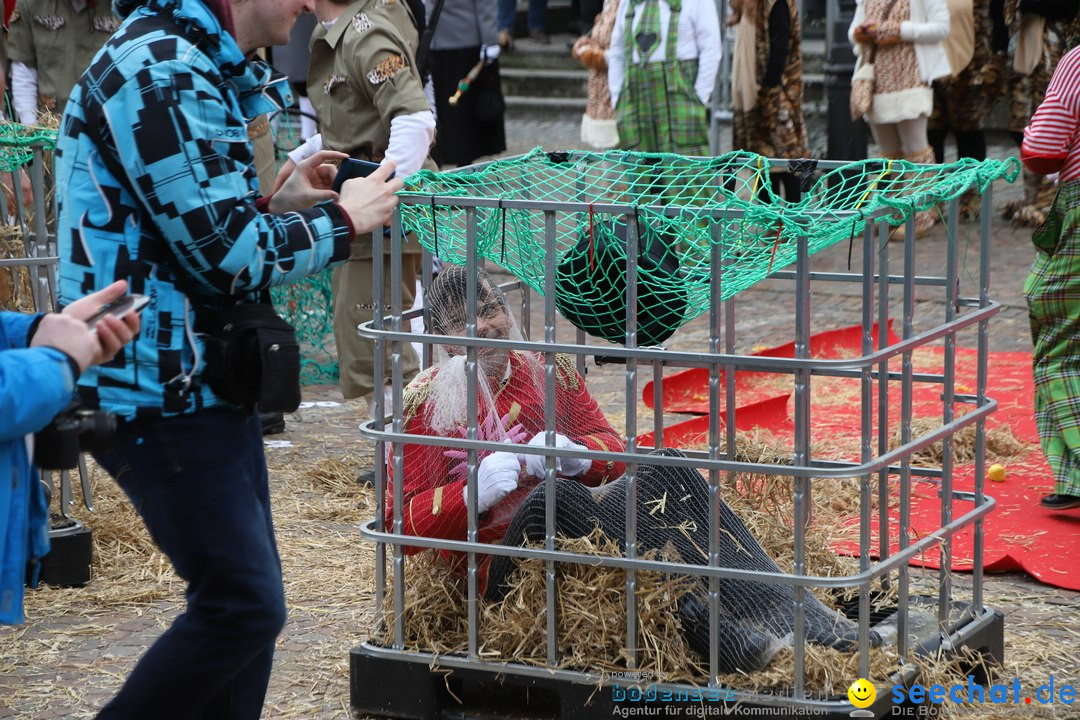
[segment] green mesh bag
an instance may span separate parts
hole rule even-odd
[[[621,344],[625,338],[627,299],[627,224],[619,218],[607,217],[582,228],[579,242],[562,257],[556,269],[556,307],[565,318],[588,334]],[[680,270],[674,237],[665,237],[638,222],[638,254],[637,310],[637,345],[659,345],[682,324],[687,308],[686,280]]]

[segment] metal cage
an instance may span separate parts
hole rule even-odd
[[[716,643],[707,661],[714,691],[721,691],[724,700],[784,713],[846,718],[853,708],[846,696],[814,697],[805,688],[806,636],[802,601],[809,588],[858,588],[858,671],[868,677],[871,622],[871,584],[882,580],[899,584],[892,641],[901,659],[940,648],[950,652],[966,645],[1002,658],[1002,616],[983,604],[983,521],[995,503],[984,491],[985,421],[997,403],[987,395],[988,322],[1001,308],[988,297],[990,212],[982,212],[976,236],[978,267],[964,273],[974,291],[961,297],[957,200],[946,209],[949,240],[940,275],[917,275],[914,220],[907,220],[907,243],[889,245],[883,209],[867,221],[861,237],[861,265],[846,272],[812,270],[806,237],[799,238],[797,262],[770,275],[787,287],[794,319],[795,358],[762,357],[735,353],[740,325],[739,298],[713,303],[708,313],[708,344],[692,352],[636,345],[635,313],[627,311],[625,346],[589,342],[579,330],[571,342],[556,335],[555,228],[559,214],[589,212],[586,203],[546,203],[435,196],[409,196],[402,203],[464,207],[468,231],[467,272],[470,277],[483,264],[476,251],[476,210],[483,207],[528,207],[545,214],[546,289],[541,297],[513,280],[501,287],[520,294],[526,341],[477,339],[473,323],[455,344],[466,346],[470,421],[467,437],[454,442],[469,453],[468,540],[453,541],[402,535],[402,483],[395,483],[393,525],[384,524],[388,461],[396,478],[402,478],[402,442],[430,444],[432,439],[403,432],[402,349],[407,342],[422,342],[427,358],[440,336],[407,333],[409,320],[427,310],[405,311],[400,298],[402,221],[396,215],[389,241],[392,274],[386,279],[375,262],[374,297],[383,297],[384,283],[391,282],[392,300],[388,313],[377,306],[374,320],[358,331],[375,342],[376,384],[389,375],[393,405],[387,409],[376,392],[376,417],[360,430],[376,442],[376,517],[362,525],[362,536],[375,544],[375,615],[393,641],[385,645],[369,640],[355,648],[351,657],[353,707],[357,712],[411,718],[433,717],[456,702],[446,696],[446,674],[463,682],[490,682],[557,694],[561,717],[606,717],[612,712],[607,686],[626,689],[628,681],[590,672],[559,669],[556,563],[587,563],[622,569],[626,572],[627,651],[632,658],[636,645],[634,576],[645,569],[707,576],[711,588],[731,577],[792,586],[794,595],[793,682],[790,695],[757,693],[718,687]],[[546,429],[554,432],[554,352],[574,354],[581,369],[589,355],[625,362],[625,453],[578,451],[573,456],[627,463],[627,556],[600,558],[555,550],[553,532],[554,447],[531,450],[548,457],[547,534],[544,550],[477,544],[476,470],[478,449],[498,450],[499,444],[477,440],[477,352],[482,346],[531,351],[546,359]],[[635,466],[651,448],[638,445],[638,436],[650,429],[663,445],[662,383],[654,382],[654,418],[639,417],[637,406],[642,369],[659,381],[668,369],[705,368],[709,374],[710,418],[707,451],[686,451],[687,458],[649,458],[650,463],[687,465],[706,472],[712,498],[726,472],[794,477],[794,573],[771,575],[718,567],[716,503],[710,509],[710,564],[702,566],[645,561],[635,557],[633,541],[637,528],[633,496]],[[487,660],[479,655],[477,553],[537,558],[547,564],[547,667]],[[468,553],[468,653],[441,656],[403,645],[405,545]],[[739,462],[721,448],[735,448],[736,389],[733,369],[790,375],[794,398],[794,464],[787,466]],[[843,578],[807,575],[805,536],[813,487],[837,478],[859,479],[859,572]],[[811,384],[819,377],[858,378],[860,388],[861,456],[858,461],[811,456]],[[861,297],[861,353],[856,357],[829,360],[810,358],[811,307],[816,291],[843,283]],[[943,498],[939,529],[916,540],[909,531],[912,482],[932,482]],[[974,565],[970,599],[958,600],[950,568],[952,535],[974,526]],[[915,382],[940,385],[942,427],[917,437],[912,432],[912,393]],[[976,432],[975,492],[954,490],[953,436],[971,424]],[[977,378],[974,393],[958,393],[954,354],[958,333],[966,329],[977,335]],[[933,544],[941,545],[941,567],[934,592],[917,598],[912,591],[912,561]],[[915,373],[911,353],[934,342],[944,343],[944,372]],[[627,221],[627,308],[636,308],[637,250],[635,224]],[[941,468],[912,466],[912,454],[938,441],[944,445]],[[889,403],[901,404],[901,446],[889,450]],[[712,247],[712,296],[719,298],[722,237]],[[900,550],[892,555],[883,534],[892,514],[899,522]],[[902,326],[898,341],[891,342],[883,330],[875,347],[873,325],[885,328],[895,315]],[[630,216],[631,206],[595,204],[591,212]],[[870,712],[878,718],[890,711],[889,693],[880,693]],[[899,508],[889,508],[889,477],[900,484]],[[877,514],[880,557],[872,557],[872,514]],[[709,596],[710,627],[715,629],[719,602],[714,589]],[[896,671],[895,682],[910,680],[914,670],[910,662]],[[916,317],[916,289],[921,290],[920,309],[934,296],[931,310]],[[466,317],[475,318],[476,290],[470,287]],[[687,695],[694,688],[661,682],[658,687]],[[374,257],[385,251],[382,234],[374,233]],[[541,314],[543,326],[529,333],[529,316]],[[425,256],[423,285],[431,282],[430,264]],[[989,187],[981,197],[984,209],[992,207]],[[716,410],[726,409],[728,421],[722,429]],[[383,348],[390,346],[391,367],[384,367]],[[955,403],[970,405],[970,412],[957,416]],[[819,162],[818,169],[831,170],[840,163]],[[889,369],[895,357],[903,369]],[[870,498],[878,492],[876,513]]]

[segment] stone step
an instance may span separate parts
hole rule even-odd
[[[554,114],[580,117],[586,106],[586,99],[574,97],[544,97],[507,95],[505,98],[507,113],[519,117],[526,115],[550,115]]]
[[[528,96],[554,98],[563,97],[585,98],[587,94],[588,71],[583,69],[577,70],[562,70],[523,68],[500,68],[503,93],[508,96]]]
[[[501,68],[525,68],[559,70],[580,70],[584,67],[570,56],[570,47],[578,36],[562,33],[550,36],[550,42],[546,44],[539,43],[526,37],[515,39],[512,49],[502,51],[499,61]]]

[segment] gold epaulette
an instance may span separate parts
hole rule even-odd
[[[427,397],[430,389],[430,383],[434,375],[435,367],[429,367],[417,375],[404,390],[403,397],[403,426],[407,426]]]
[[[579,378],[576,367],[575,359],[573,355],[562,353],[556,353],[556,368],[557,366],[556,380],[557,384],[564,389],[577,390],[580,388]]]

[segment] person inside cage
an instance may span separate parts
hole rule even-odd
[[[514,452],[514,445],[545,446],[545,368],[541,355],[491,347],[477,349],[477,437],[507,443],[507,449],[494,452],[480,451],[476,482],[479,542],[515,546],[543,540],[546,534],[545,456]],[[636,467],[637,553],[656,549],[667,562],[708,563],[709,487],[697,469],[644,462]],[[720,608],[715,637],[724,673],[764,669],[793,632],[793,588],[757,581],[724,579],[719,582]],[[402,448],[403,531],[407,534],[452,540],[466,540],[468,524],[467,452],[453,446],[406,443]],[[555,462],[555,534],[569,538],[589,537],[597,528],[623,548],[627,483],[623,463],[559,455]],[[456,439],[467,436],[467,376],[465,347],[450,342],[436,346],[434,365],[415,378],[404,391],[403,421],[406,433]],[[476,283],[476,337],[497,340],[523,339],[504,295],[484,271],[470,277],[460,266],[445,265],[427,293],[434,333],[451,337],[465,335],[468,284]],[[609,423],[568,356],[557,355],[555,365],[555,448],[624,452],[623,438]],[[718,500],[721,566],[767,573],[782,572],[725,501]],[[857,626],[807,592],[804,598],[807,640],[820,645],[850,650],[857,638]],[[690,645],[707,658],[710,646],[708,580],[699,577],[679,602],[680,619]],[[498,602],[508,593],[516,559],[504,556],[480,556],[479,591],[489,602]],[[442,558],[463,569],[464,554],[440,550]],[[393,476],[387,490],[386,522],[393,523]],[[679,450],[662,449],[654,456],[681,457]],[[405,547],[409,555],[423,548]]]

